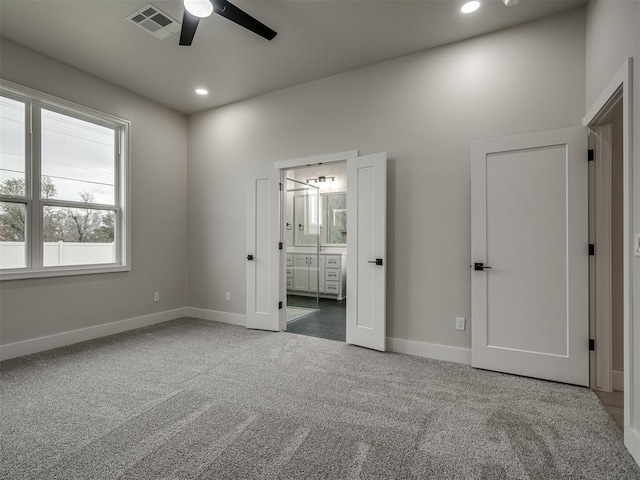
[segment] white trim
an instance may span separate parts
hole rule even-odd
[[[637,429],[627,429],[625,423],[624,434],[624,441],[625,445],[637,463],[640,465],[640,435]]]
[[[624,252],[623,271],[624,279],[623,283],[624,313],[623,319],[624,331],[624,432],[625,444],[636,461],[640,464],[640,430],[638,426],[638,418],[640,413],[637,409],[638,401],[635,397],[635,379],[637,375],[638,362],[636,357],[640,355],[635,343],[640,332],[636,332],[636,327],[640,327],[634,324],[633,305],[633,266],[632,262],[633,228],[633,177],[632,173],[635,157],[633,149],[634,133],[633,121],[634,117],[633,104],[633,58],[629,57],[603,91],[583,119],[583,125],[588,126],[596,123],[619,93],[622,86],[623,118],[623,230]]]
[[[387,350],[392,352],[411,355],[469,365],[471,364],[471,350],[467,348],[456,347],[402,339],[387,337]],[[234,325],[245,326],[246,322],[246,315],[191,307],[186,307],[186,315],[190,317],[230,324]]]
[[[322,164],[343,161],[348,162],[358,158],[358,150],[346,151],[279,161],[274,162],[273,168],[280,170],[280,184],[284,186],[286,179],[286,172],[288,169],[322,163]],[[279,262],[279,276],[280,282],[279,289],[283,304],[286,306],[286,248]],[[286,235],[284,215],[285,203],[284,195],[281,195],[280,202],[280,216],[278,219],[278,224],[280,239],[283,243]],[[280,331],[286,331],[286,308],[280,311],[279,325],[280,323]]]
[[[589,126],[600,116],[606,115],[608,111],[605,107],[617,103],[619,96],[618,92],[620,88],[626,81],[630,79],[629,74],[632,58],[629,58],[605,88],[591,107],[585,116],[582,122],[583,126]]]
[[[201,319],[242,326],[246,326],[246,315],[227,312],[204,309],[192,307],[186,307],[186,316]]]
[[[290,168],[317,164],[322,163],[328,163],[340,161],[350,160],[358,157],[358,150],[340,152],[300,158],[274,162],[274,168],[279,169],[288,169]]]
[[[595,382],[591,386],[596,389],[608,392],[612,391],[612,324],[613,318],[612,293],[612,235],[611,231],[612,219],[612,128],[611,123],[591,127],[594,133],[595,159],[593,169],[593,176],[594,189],[591,193],[594,197],[594,208],[591,213],[591,220],[595,230],[590,242],[596,245],[597,255],[589,259],[590,264],[593,268],[594,296],[591,300],[594,304],[595,325],[592,331],[597,347],[595,351]]]
[[[186,316],[186,307],[132,318],[104,324],[36,338],[17,342],[0,346],[0,360],[5,360],[70,345],[81,342],[111,335],[179,318]]]
[[[99,274],[125,272],[131,271],[130,265],[108,264],[103,266],[91,265],[90,266],[84,265],[61,267],[44,267],[40,270],[24,270],[2,273],[0,273],[0,281],[19,280],[23,279],[56,277]]]
[[[467,365],[471,365],[471,349],[409,340],[388,337],[386,338],[387,346],[387,350],[392,352],[413,355],[428,358],[452,362]]]
[[[611,374],[612,378],[612,389],[615,391],[624,391],[624,373],[620,371],[618,371],[612,370]]]

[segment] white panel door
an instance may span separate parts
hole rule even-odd
[[[382,351],[386,349],[386,224],[386,179],[387,157],[386,153],[379,153],[356,158],[347,162],[348,207],[349,229],[347,241],[347,309],[346,342],[352,344]]]
[[[472,256],[472,365],[479,368],[587,386],[589,381],[588,316],[588,185],[587,142],[586,128],[573,128],[476,142],[472,146],[471,170]]]
[[[248,190],[247,221],[247,266],[246,277],[247,283],[246,290],[247,294],[246,303],[246,328],[279,331],[280,267],[279,233],[280,195],[280,172],[274,169],[261,176],[251,178]]]

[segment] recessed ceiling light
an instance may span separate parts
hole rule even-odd
[[[466,14],[474,12],[479,9],[481,3],[477,0],[473,0],[464,4],[461,8],[461,12]]]
[[[212,14],[213,10],[213,5],[210,0],[184,0],[184,6],[187,11],[191,14],[197,17],[202,18],[207,17]]]
[[[200,95],[207,95],[209,92],[205,89],[201,88],[197,88],[194,92]]]

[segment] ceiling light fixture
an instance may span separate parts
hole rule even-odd
[[[201,95],[207,95],[209,92],[205,89],[201,88],[197,88],[195,91],[196,94]]]
[[[471,0],[473,1],[466,2],[461,8],[461,12],[466,14],[475,12],[475,11],[479,9],[480,5],[480,1],[476,0]]]
[[[213,3],[209,0],[184,0],[184,6],[187,11],[191,14],[202,19],[211,15],[213,11]]]

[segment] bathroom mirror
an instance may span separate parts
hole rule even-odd
[[[293,223],[295,246],[304,246],[315,245],[319,234],[321,245],[338,246],[346,246],[347,238],[347,198],[345,192],[320,193],[319,198],[315,195],[296,195],[293,202],[294,216]]]
[[[326,229],[326,239],[324,239],[324,243],[332,245],[345,245],[347,241],[347,202],[346,193],[330,193],[322,196],[324,201],[326,214],[325,231]],[[322,234],[321,239],[322,242]]]

